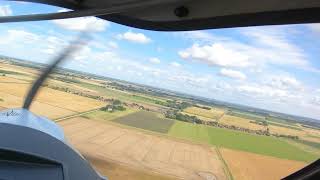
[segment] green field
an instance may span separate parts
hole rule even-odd
[[[162,99],[150,97],[139,95],[123,92],[119,90],[114,90],[109,88],[105,88],[97,85],[84,82],[78,83],[80,86],[94,90],[100,93],[100,95],[107,96],[114,98],[116,98],[122,101],[130,101],[138,103],[143,103],[155,105],[157,101],[163,101]]]
[[[260,121],[265,120],[265,117],[249,113],[245,112],[236,111],[232,110],[233,111],[226,113],[229,115],[235,116],[251,120],[255,120]]]
[[[158,117],[155,113],[144,111],[140,111],[138,112],[132,113],[126,116],[121,117],[113,120],[113,122],[115,122],[126,125],[134,127],[143,129],[157,132],[162,133],[168,133],[169,129],[173,125],[175,121],[163,118]]]
[[[110,120],[121,117],[125,116],[131,113],[133,113],[137,111],[136,109],[127,108],[125,111],[108,112],[106,111],[96,111],[92,113],[84,115],[82,117],[90,119],[103,120]]]
[[[294,125],[295,127],[295,124],[285,119],[283,119],[275,117],[266,117],[265,121],[266,120],[268,122],[274,122],[278,123],[287,124]]]
[[[281,158],[309,162],[318,159],[316,155],[306,152],[280,139],[272,137],[255,135],[242,132],[225,129],[193,124],[177,121],[172,127],[169,132],[169,135],[176,137],[192,140],[198,142],[202,142],[207,143],[211,145],[224,147],[239,150]]]
[[[315,148],[320,150],[320,143],[313,142],[304,140],[296,139],[298,140],[293,140],[299,143],[301,143],[308,146]]]
[[[288,125],[280,123],[270,122],[267,123],[270,125],[274,125],[275,126],[287,128],[297,130],[302,131],[302,129],[296,126]]]

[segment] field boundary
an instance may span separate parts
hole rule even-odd
[[[39,99],[35,99],[34,102],[36,102],[48,105],[54,107],[59,108],[70,111],[77,113],[79,112],[68,108],[58,106],[54,104],[52,104],[38,100]],[[13,96],[17,98],[22,98],[24,101],[24,97],[23,97],[13,94],[6,92],[0,90],[1,93],[7,94]]]
[[[228,165],[224,159],[219,149],[219,147],[215,146],[217,147],[213,147],[215,150],[218,156],[218,157],[223,164],[223,169],[226,175],[229,180],[234,180],[234,178],[228,166]]]
[[[54,119],[53,120],[53,121],[58,122],[72,118],[73,118],[87,114],[100,110],[101,106],[100,108],[98,108],[82,112],[80,112],[75,114],[69,115],[62,117]]]

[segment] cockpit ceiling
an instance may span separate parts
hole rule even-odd
[[[134,5],[134,8],[130,8],[114,14],[98,16],[103,19],[130,26],[145,29],[166,31],[207,29],[250,26],[287,24],[310,23],[315,23],[320,22],[320,0],[268,0],[264,1],[254,0],[25,0],[25,1],[41,3],[58,6],[74,10],[89,9],[106,9],[113,6]]]

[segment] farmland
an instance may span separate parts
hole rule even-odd
[[[84,118],[76,118],[58,122],[63,127],[67,137],[70,142],[93,162],[96,162],[95,165],[100,172],[110,172],[105,170],[110,161],[123,165],[132,169],[139,169],[134,172],[140,172],[143,166],[142,172],[154,172],[163,174],[159,179],[170,179],[164,177],[168,176],[172,179],[188,177],[192,179],[199,179],[203,173],[221,179],[226,179],[222,169],[222,165],[214,151],[207,147],[188,143],[148,134],[134,130],[126,129],[107,123],[101,121],[97,121]],[[136,176],[131,179],[137,179],[142,176],[147,176],[141,174]],[[127,173],[125,171],[122,176]]]
[[[234,178],[235,179],[243,179],[254,180],[259,179],[263,180],[276,179],[280,179],[291,173],[292,173],[300,169],[307,164],[299,161],[285,160],[272,157],[255,154],[241,151],[237,151],[224,148],[220,150],[227,163]]]
[[[290,119],[280,115],[275,116],[271,113],[261,113],[236,107],[211,104],[172,93],[168,93],[149,87],[112,79],[97,77],[79,72],[64,70],[52,74],[32,104],[31,111],[37,114],[55,120],[59,120],[58,124],[63,127],[67,138],[92,164],[100,173],[114,179],[154,179],[159,180],[182,179],[205,179],[205,177],[217,177],[217,179],[278,179],[304,166],[318,158],[320,154],[320,130],[308,124]],[[30,87],[32,82],[39,72],[37,68],[28,67],[0,62],[0,109],[21,107],[25,95]],[[122,110],[107,110],[114,102],[118,102],[123,108]],[[278,164],[286,168],[271,165]],[[167,116],[169,111],[171,116]]]
[[[86,98],[61,92],[46,88],[43,88],[40,93],[31,107],[31,111],[46,117],[55,119],[61,117],[92,109],[98,108],[103,105],[101,102]],[[0,96],[3,101],[0,101],[0,106],[7,108],[21,107],[22,105],[23,99],[27,90],[30,86],[30,84],[17,84],[13,82],[9,84],[4,83],[0,83]],[[67,104],[64,102],[69,102]]]
[[[144,111],[140,111],[140,112],[133,113],[127,116],[122,117],[112,120],[115,122],[126,125],[134,127],[143,129],[157,132],[162,133],[167,133],[170,128],[174,123],[174,121],[157,117],[156,114],[149,112]]]
[[[233,125],[239,127],[247,128],[255,130],[261,130],[265,128],[264,126],[252,123],[251,124],[251,120],[240,117],[232,116],[228,115],[225,115],[220,119],[220,123],[229,125]]]
[[[253,135],[236,131],[228,130],[200,125],[194,125],[189,123],[181,122],[176,122],[169,132],[170,135],[200,142],[205,142],[211,145],[219,146],[234,149],[266,155],[287,159],[309,162],[317,158],[317,156],[303,151],[279,139],[271,137]]]
[[[215,120],[219,118],[224,114],[224,110],[223,109],[213,108],[212,108],[209,110],[196,107],[189,107],[184,110],[184,112],[185,112],[196,115],[201,116],[208,118],[213,119]]]

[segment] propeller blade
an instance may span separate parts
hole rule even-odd
[[[49,75],[57,66],[58,65],[68,58],[71,54],[75,52],[86,44],[90,40],[90,36],[89,36],[87,31],[84,31],[78,35],[78,38],[72,42],[71,42],[69,46],[57,56],[53,59],[50,65],[44,69],[38,79],[35,80],[26,97],[23,106],[24,109],[29,109],[30,105],[31,105],[33,100],[41,86]]]

